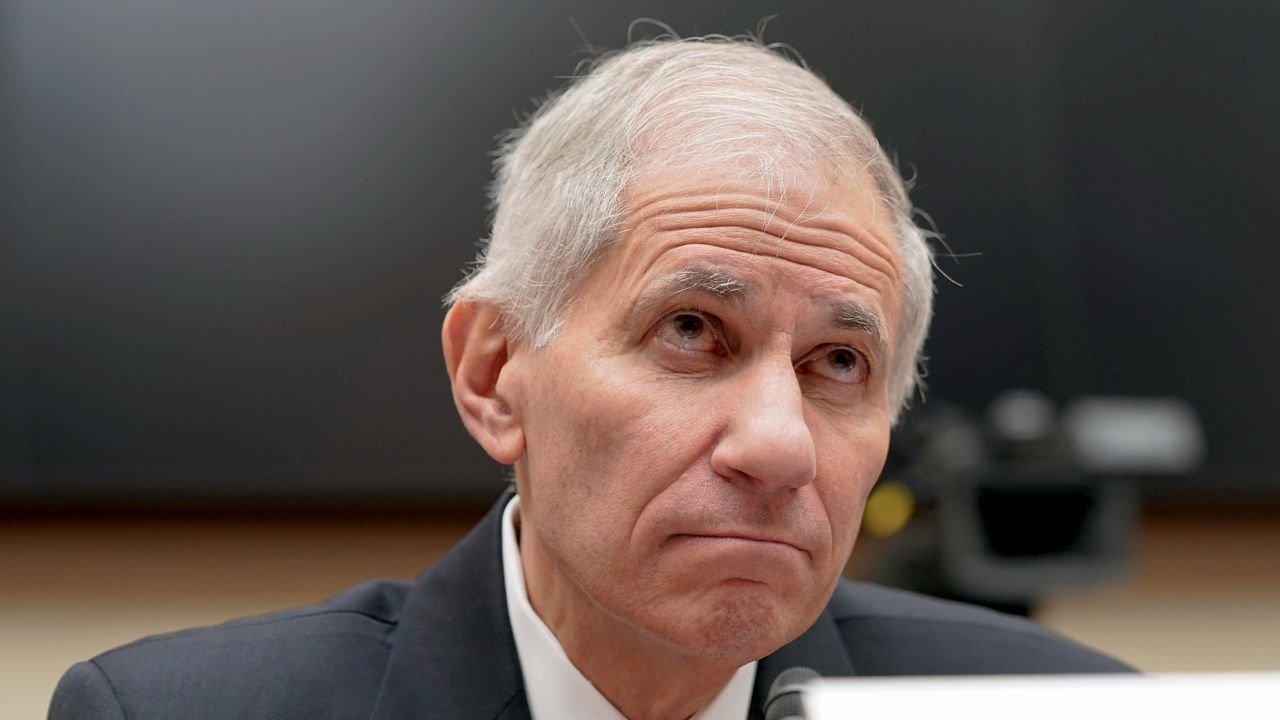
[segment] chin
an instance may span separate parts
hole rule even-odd
[[[802,633],[813,621],[806,622],[771,592],[753,592],[751,588],[728,588],[729,592],[720,598],[701,615],[701,621],[690,635],[691,651],[712,660],[736,667],[770,654]]]

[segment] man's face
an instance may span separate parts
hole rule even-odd
[[[540,350],[515,346],[498,382],[524,432],[525,453],[517,465],[524,561],[534,606],[559,635],[561,621],[585,611],[682,651],[713,655],[736,664],[763,656],[802,633],[823,609],[853,544],[865,498],[883,466],[889,435],[888,379],[901,302],[900,263],[887,214],[866,178],[835,187],[811,181],[790,183],[781,202],[757,186],[727,176],[651,173],[627,193],[628,219],[620,244],[591,269],[555,340]]]

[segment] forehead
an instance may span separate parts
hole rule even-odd
[[[874,307],[894,326],[901,303],[901,264],[890,213],[880,199],[873,183],[866,175],[838,181],[799,174],[760,177],[731,170],[654,169],[639,176],[623,195],[626,214],[618,245],[602,269],[606,288],[615,293],[637,292],[688,265],[723,267],[727,273],[755,275],[757,280],[782,281],[797,285],[817,297],[847,296]]]

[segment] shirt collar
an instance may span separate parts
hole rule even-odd
[[[570,661],[555,636],[535,612],[528,601],[515,526],[519,498],[514,496],[504,511],[502,522],[503,570],[508,612],[531,714],[534,719],[573,717],[594,720],[626,720],[623,716]],[[739,668],[726,685],[710,704],[694,715],[692,720],[744,720],[748,714],[757,663],[753,661]]]

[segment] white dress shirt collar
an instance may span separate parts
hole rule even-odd
[[[514,497],[506,507],[502,520],[502,541],[504,580],[509,618],[523,675],[529,708],[533,719],[578,718],[585,720],[626,720],[623,716],[570,661],[556,638],[530,605],[524,580],[515,525],[519,497]],[[711,703],[693,716],[693,720],[743,720],[747,717],[757,665],[754,661],[739,668]]]

